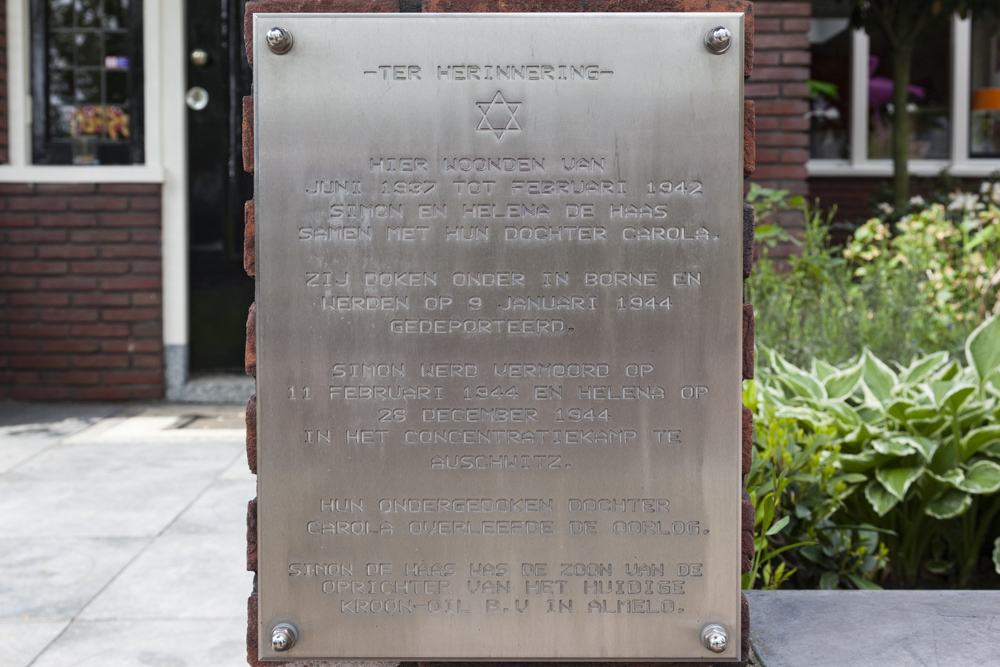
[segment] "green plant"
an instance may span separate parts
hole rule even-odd
[[[764,189],[753,183],[746,200],[754,205],[758,224],[755,231],[755,239],[763,245],[754,271],[747,283],[747,296],[758,314],[756,325],[758,339],[773,345],[781,344],[783,351],[798,361],[829,351],[829,347],[849,334],[849,325],[839,315],[848,309],[851,278],[845,261],[828,243],[831,218],[823,216],[817,207],[810,207],[803,197],[788,197],[788,191]],[[803,215],[806,227],[800,236],[790,236],[776,221],[783,211],[792,211]],[[769,250],[781,242],[793,244],[799,251],[790,255],[782,265],[771,259]],[[833,353],[835,357],[846,356],[851,348],[845,346],[843,350]]]
[[[839,88],[835,83],[812,79],[806,80],[810,99],[814,99],[820,96],[824,96],[831,99],[839,99]]]
[[[765,451],[759,454],[755,446],[751,471],[747,477],[746,486],[755,508],[754,543],[755,550],[751,571],[742,575],[742,587],[746,589],[759,588],[770,591],[779,588],[796,572],[795,567],[789,567],[787,557],[779,558],[784,552],[813,543],[808,541],[794,542],[787,539],[787,528],[791,517],[780,510],[786,499],[786,490],[791,483],[789,470],[781,465],[780,441],[789,434],[779,428],[768,431],[772,437],[765,447]],[[794,446],[796,439],[787,439],[788,444]],[[783,515],[775,522],[776,510]],[[757,441],[757,429],[755,429],[755,444]]]
[[[849,363],[835,366],[815,359],[808,370],[792,364],[775,350],[764,349],[755,384],[759,400],[774,407],[775,417],[794,420],[807,433],[831,433],[839,448],[837,463],[844,473],[864,476],[864,493],[848,495],[834,519],[879,530],[897,581],[909,585],[921,576],[945,576],[962,588],[972,583],[1000,509],[1000,433],[1000,316],[993,316],[974,330],[965,343],[966,367],[942,351],[916,358],[908,365],[894,370],[868,350]],[[993,552],[994,566],[1000,569],[1000,547]]]
[[[1000,206],[1000,171],[993,172],[980,184],[978,192],[963,190],[962,181],[950,173],[947,169],[943,169],[934,177],[924,180],[922,187],[923,192],[910,198],[902,208],[898,208],[889,203],[893,195],[891,185],[884,183],[876,186],[868,200],[873,212],[873,217],[878,217],[887,222],[895,222],[907,215],[917,213],[933,204],[940,204],[946,207],[948,217],[954,222],[958,222],[971,211],[984,209],[991,204]]]
[[[913,289],[922,277],[908,267],[890,267],[879,248],[863,276],[855,276],[855,269],[838,248],[830,246],[830,231],[835,210],[824,214],[818,205],[810,205],[801,197],[787,198],[787,192],[752,187],[746,199],[754,204],[758,217],[757,238],[762,246],[756,267],[747,283],[747,300],[755,305],[757,340],[778,350],[793,363],[806,366],[815,356],[839,363],[857,354],[866,346],[889,358],[906,360],[941,339],[956,349],[962,337],[957,332],[949,338],[949,330],[926,314],[927,305]],[[793,211],[802,215],[805,225],[799,238],[789,236],[774,220],[781,211]],[[783,262],[776,262],[770,258],[771,248],[784,240],[799,248]]]
[[[744,199],[753,206],[755,217],[755,241],[773,248],[779,241],[797,243],[776,221],[777,214],[784,211],[803,206],[805,202],[804,197],[797,197],[789,198],[789,191],[765,188],[755,182],[751,182],[750,188]]]
[[[943,204],[934,204],[902,218],[896,225],[893,233],[887,224],[876,218],[870,220],[855,231],[853,239],[844,250],[844,256],[854,262],[856,277],[863,278],[874,264],[885,264],[891,270],[907,269],[919,276],[916,286],[920,293],[926,312],[936,319],[936,330],[959,329],[965,334],[988,315],[1000,312],[1000,299],[998,295],[1000,280],[1000,208],[993,204],[982,204],[976,196],[959,194],[955,200],[959,205],[951,213]],[[985,182],[984,186],[992,190],[995,184]]]
[[[992,201],[994,196],[1000,201],[1000,183],[985,182],[979,195],[953,194],[955,202],[977,201],[975,205],[952,207],[934,204],[905,217],[894,226],[876,217],[857,229],[844,250],[829,245],[834,211],[826,214],[800,197],[787,198],[787,192],[752,187],[746,198],[755,206],[760,223],[756,236],[762,246],[758,264],[747,283],[748,300],[755,304],[757,339],[795,364],[806,366],[814,356],[838,363],[869,349],[879,358],[906,363],[915,356],[936,349],[960,354],[965,337],[980,321],[1000,308],[1000,210]],[[799,238],[792,237],[773,221],[782,210],[801,213],[806,224]],[[800,249],[783,263],[773,261],[769,254],[780,241],[795,244]]]
[[[753,464],[747,478],[747,488],[755,507],[755,557],[751,572],[743,576],[743,588],[774,589],[793,584],[798,588],[876,587],[871,581],[885,565],[884,551],[877,532],[870,527],[836,525],[831,517],[866,478],[861,475],[845,474],[837,463],[840,448],[833,442],[834,430],[820,428],[807,433],[794,419],[776,417],[774,408],[760,403],[752,383],[744,393],[744,401],[755,413]]]

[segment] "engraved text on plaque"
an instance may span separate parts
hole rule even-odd
[[[715,622],[739,638],[739,483],[743,26],[741,14],[511,15],[257,15],[255,29],[258,329],[260,637],[284,621],[299,630],[293,651],[278,655],[263,641],[263,658],[733,660],[740,650],[735,640],[721,657],[702,647],[699,632]],[[268,51],[263,35],[277,24],[290,32],[295,46],[282,56]],[[705,34],[718,24],[731,30],[733,47],[719,56],[705,49]]]

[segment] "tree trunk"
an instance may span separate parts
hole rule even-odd
[[[915,39],[908,39],[899,42],[893,52],[893,102],[894,106],[893,121],[893,136],[892,149],[894,169],[894,209],[900,212],[908,203],[910,196],[910,180],[908,168],[910,126],[910,115],[907,108],[912,65],[912,59]]]

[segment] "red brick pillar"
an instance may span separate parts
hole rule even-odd
[[[244,41],[248,62],[253,67],[253,14],[258,13],[340,13],[363,12],[394,13],[401,11],[399,0],[249,0],[245,6]],[[250,667],[266,667],[271,664],[286,667],[338,667],[346,663],[323,661],[259,662],[258,657],[257,537],[257,497],[247,504],[247,570],[255,573],[254,588],[246,603],[248,612],[246,641],[247,661]],[[255,231],[257,224],[274,224],[266,220],[256,221],[254,200],[245,205],[244,267],[249,276],[256,274]],[[243,134],[242,139],[243,167],[246,172],[254,172],[254,139],[253,97],[249,96],[243,99]],[[256,394],[248,402],[246,413],[246,446],[248,465],[253,474],[257,475],[257,411]],[[246,375],[256,377],[256,302],[253,303],[248,314],[245,354]]]
[[[810,55],[808,35],[811,6],[809,2],[771,0],[755,2],[755,67],[745,86],[745,98],[754,101],[756,113],[756,171],[751,179],[765,187],[788,190],[792,195],[809,195],[807,164],[808,157],[809,104],[807,81],[810,75]],[[784,212],[777,217],[780,224],[788,230],[802,230],[802,216],[796,212]]]
[[[745,86],[745,97],[756,102],[756,171],[752,180],[768,187],[787,189],[793,194],[807,195],[808,128],[809,121],[806,115],[809,110],[807,79],[810,73],[810,56],[808,34],[811,7],[809,2],[759,1],[754,3],[756,36],[755,41],[755,67]]]

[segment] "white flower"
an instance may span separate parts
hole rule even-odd
[[[914,195],[909,201],[910,205],[915,206],[924,206],[926,203],[923,197],[919,195]]]
[[[980,194],[985,195],[990,191],[992,184],[988,181],[984,181],[980,187]]]
[[[996,204],[1000,204],[1000,181],[999,181],[992,184],[990,196],[991,201]]]
[[[984,206],[979,200],[978,196],[972,193],[955,192],[949,196],[950,202],[947,208],[951,211],[961,211],[970,212],[982,209]]]
[[[883,202],[878,205],[877,209],[886,215],[892,215],[894,211],[893,206],[887,202]]]

